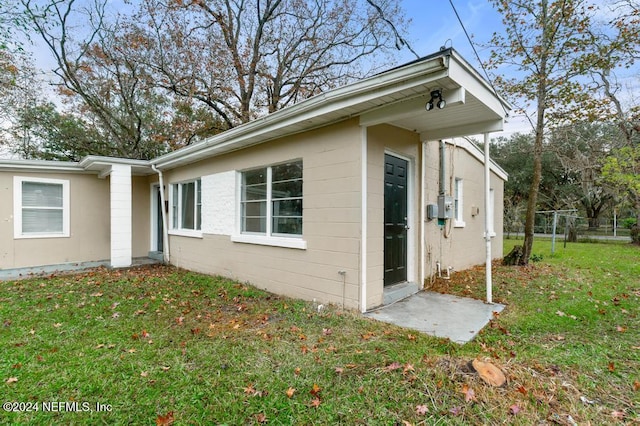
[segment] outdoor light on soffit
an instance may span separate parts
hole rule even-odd
[[[437,89],[430,92],[431,97],[429,101],[426,103],[425,107],[427,111],[433,110],[435,105],[440,109],[445,108],[446,102],[443,98],[442,93],[442,89]]]

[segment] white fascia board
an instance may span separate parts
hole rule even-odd
[[[420,137],[422,141],[445,139],[456,137],[460,137],[484,133],[498,132],[503,130],[504,122],[503,118],[498,118],[498,119],[480,122],[466,124],[466,125],[430,130],[420,133]]]
[[[464,149],[482,164],[484,164],[484,152],[478,147],[467,139],[465,138],[456,138],[455,142],[451,140],[445,140],[445,144],[446,143],[450,145],[460,147]],[[505,181],[509,180],[507,172],[503,169],[496,163],[490,159],[490,170],[500,178]]]
[[[78,162],[67,162],[43,160],[0,160],[0,171],[4,170],[9,171],[15,171],[50,172],[67,172],[82,173],[86,172],[84,168],[80,166]]]
[[[132,172],[140,172],[140,174],[154,174],[149,161],[145,160],[128,159],[122,158],[99,156],[86,156],[78,164],[86,170],[89,171],[98,172],[100,178],[104,178],[110,174],[113,165],[131,166]]]
[[[364,112],[364,107],[361,112],[357,106],[391,94],[428,83],[435,79],[434,74],[447,68],[443,56],[437,56],[430,59],[405,66],[357,82],[349,85],[322,93],[299,103],[283,109],[261,118],[226,131],[197,144],[173,152],[154,159],[150,163],[161,169],[167,169],[206,158],[216,151],[234,145],[240,146],[242,142],[254,137],[263,137],[262,142],[269,140],[270,135],[295,124],[308,122],[303,129],[297,129],[296,133],[319,126],[316,118],[353,107],[357,110],[344,115],[342,119]]]
[[[478,74],[470,65],[453,51],[449,61],[449,77],[459,85],[466,88],[466,90],[494,112],[499,117],[503,119],[507,117],[510,110],[512,110],[512,106],[498,95],[487,81]]]

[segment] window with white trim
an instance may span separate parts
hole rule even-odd
[[[194,180],[177,183],[170,186],[171,224],[171,229],[179,231],[201,231],[201,225],[202,198],[201,191],[201,179]]]
[[[69,181],[65,180],[14,176],[14,238],[45,238],[70,237],[70,224]]]
[[[242,172],[241,183],[241,224],[240,229],[243,234],[247,234],[282,237],[293,237],[302,236],[302,210],[303,196],[302,161],[298,160],[280,164]]]
[[[455,178],[454,189],[454,226],[459,227],[464,227],[465,225],[463,211],[463,180],[460,178]]]

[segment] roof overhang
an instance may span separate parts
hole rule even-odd
[[[132,175],[137,176],[146,176],[154,173],[149,161],[145,160],[140,160],[117,158],[98,156],[87,156],[81,160],[78,164],[86,170],[92,172],[97,173],[99,177],[104,178],[110,174],[113,165],[123,165],[130,166]]]
[[[87,156],[79,162],[73,162],[40,160],[0,159],[0,170],[17,172],[60,173],[73,173],[96,174],[103,179],[110,174],[112,165],[118,164],[131,166],[133,176],[142,176],[149,175],[154,173],[149,161],[97,156]]]
[[[435,54],[343,87],[325,92],[261,118],[234,128],[192,145],[151,160],[158,169],[171,169],[207,158],[356,117],[360,117],[360,125],[367,126],[386,123],[419,133],[422,140],[431,140],[498,131],[502,130],[504,119],[511,108],[505,101],[498,97],[487,82],[465,61],[452,49],[446,49]],[[441,89],[447,102],[446,108],[426,111],[425,106],[433,89]]]

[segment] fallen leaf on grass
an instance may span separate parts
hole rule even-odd
[[[425,415],[428,413],[428,409],[426,405],[417,405],[416,408],[416,414],[421,415]]]
[[[334,371],[338,374],[342,374],[344,371],[345,370],[341,367],[335,367],[335,370]]]
[[[610,372],[614,372],[615,370],[615,364],[613,362],[609,362],[608,365],[608,371]]]
[[[333,333],[332,329],[328,328],[323,328],[323,335],[328,336],[332,334]]]
[[[521,410],[519,406],[516,404],[514,404],[509,407],[509,413],[513,415],[517,415]]]
[[[640,381],[636,380],[635,380],[633,384],[634,391],[639,391],[640,389]]]
[[[622,326],[617,326],[616,329],[617,331],[622,333],[625,332],[626,332],[627,328]]]
[[[146,371],[142,371],[140,374],[141,377],[148,377],[148,372]]]
[[[398,362],[394,362],[384,368],[384,370],[388,372],[396,370],[402,368],[401,364]]]
[[[316,397],[311,401],[310,406],[314,408],[318,408],[321,404],[321,400],[320,399]]]
[[[164,415],[158,415],[156,419],[156,425],[159,426],[164,426],[173,424],[175,420],[173,411],[169,412],[163,416]]]
[[[18,381],[17,377],[9,377],[6,381],[7,384],[11,384],[16,382]]]
[[[292,398],[296,390],[295,388],[289,387],[287,391],[286,390],[286,394],[288,398]]]
[[[462,412],[462,407],[458,406],[457,406],[450,408],[449,412],[455,416],[457,416],[461,414]]]
[[[260,413],[255,416],[257,422],[263,424],[268,422],[266,415],[264,413]]]
[[[311,394],[317,397],[322,389],[315,383],[314,383],[311,390],[310,391]]]
[[[616,419],[623,419],[626,417],[626,413],[623,411],[618,410],[614,410],[613,412],[612,410],[611,416]]]
[[[54,322],[53,327],[58,328],[62,326],[62,323],[55,323]]]
[[[475,391],[469,386],[466,384],[464,384],[461,391],[465,396],[465,402],[477,401],[476,400]]]

